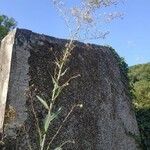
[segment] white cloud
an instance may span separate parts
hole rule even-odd
[[[128,40],[127,43],[128,47],[135,47],[136,45],[134,41],[132,40]]]

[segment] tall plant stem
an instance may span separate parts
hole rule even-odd
[[[57,75],[56,80],[56,82],[58,83],[54,84],[54,86],[52,94],[51,101],[49,106],[48,115],[51,116],[52,111],[54,103],[55,103],[55,98],[56,100],[55,96],[57,91],[55,90],[57,90],[56,85],[56,84],[59,85],[59,83],[61,76],[63,68],[67,61],[68,53],[70,53],[72,44],[73,44],[73,39],[71,40],[70,41],[64,52],[63,57],[61,62],[60,67],[57,74],[55,75]],[[40,150],[43,150],[44,149],[46,138],[47,132],[46,130],[43,136],[41,141],[40,146],[41,147]],[[49,122],[48,129],[50,125],[50,124]]]
[[[80,24],[77,28],[76,33],[75,31],[74,35],[72,35],[68,44],[66,48],[63,53],[62,60],[60,62],[60,66],[57,73],[56,74],[56,83],[54,83],[54,87],[53,87],[51,100],[49,105],[49,109],[47,115],[50,116],[51,116],[53,108],[53,106],[55,103],[55,101],[57,97],[55,97],[55,96],[57,92],[57,85],[59,85],[59,80],[60,82],[61,75],[63,71],[63,69],[65,65],[72,50],[73,42],[73,41],[75,38],[80,28]],[[47,133],[47,132],[46,130],[43,136],[41,141],[40,142],[40,150],[44,150],[45,144]],[[57,132],[52,139],[48,146],[47,150],[49,149],[50,145],[53,141],[59,132],[63,125],[61,125]],[[62,124],[65,122],[73,110],[75,108],[73,107],[66,117]],[[48,127],[49,129],[50,123],[49,121]]]

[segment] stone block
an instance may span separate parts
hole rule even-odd
[[[57,120],[52,123],[48,136],[49,141],[55,133],[57,129],[71,108],[74,104],[83,103],[83,109],[75,109],[54,141],[51,149],[65,141],[70,140],[74,140],[76,144],[66,144],[63,148],[67,150],[138,150],[138,144],[135,137],[139,136],[138,128],[134,112],[132,108],[131,100],[129,96],[128,81],[119,64],[118,56],[115,55],[111,48],[92,44],[86,44],[75,41],[75,47],[68,63],[69,70],[65,77],[61,81],[62,83],[74,75],[80,74],[82,76],[71,81],[69,86],[63,91],[58,99],[54,110],[55,110],[62,106],[62,111]],[[6,149],[19,149],[28,150],[30,145],[34,150],[38,150],[38,137],[35,122],[35,118],[33,114],[32,107],[34,107],[41,126],[45,115],[45,110],[35,96],[38,95],[45,99],[50,99],[51,91],[53,87],[51,76],[54,72],[54,64],[55,58],[61,57],[62,50],[68,41],[44,35],[38,34],[28,30],[18,29],[9,33],[1,43],[0,56],[0,106],[0,130],[5,136]],[[3,125],[4,115],[5,111],[5,122]]]

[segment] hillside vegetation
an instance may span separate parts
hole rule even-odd
[[[142,64],[133,66],[129,68],[129,73],[128,73],[130,81],[131,86],[133,87],[131,92],[133,93],[133,102],[135,106],[136,114],[137,119],[139,127],[141,133],[142,145],[144,150],[150,150],[150,63],[146,63],[148,64]]]

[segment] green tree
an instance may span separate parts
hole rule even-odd
[[[134,104],[135,104],[137,108],[150,108],[150,63],[146,63],[148,64],[142,64],[134,66],[129,68],[129,73],[130,83],[132,84],[133,88],[134,100]]]
[[[150,63],[146,63],[148,64],[142,64],[133,66],[129,68],[129,71],[128,76],[129,74],[130,84],[131,84],[133,88],[132,89],[133,97],[133,102],[135,106],[137,120],[138,122],[139,128],[141,135],[141,142],[144,150],[149,150],[150,148]]]
[[[13,19],[15,18],[10,18],[5,15],[0,15],[0,42],[4,37],[5,36],[6,36],[9,31],[15,28],[17,24],[15,20]]]

